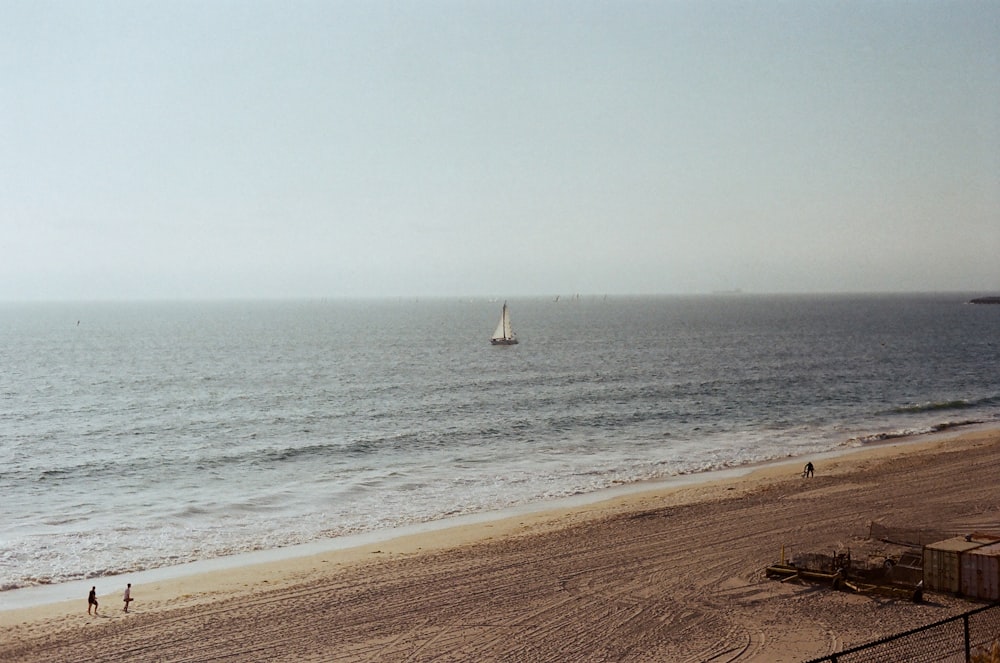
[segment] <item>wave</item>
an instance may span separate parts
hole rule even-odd
[[[923,404],[901,406],[890,410],[894,414],[910,414],[948,410],[957,410],[968,409],[987,406],[1000,405],[1000,396],[993,396],[980,399],[970,400],[959,399],[955,400],[923,403]]]
[[[254,448],[202,460],[203,465],[219,466],[244,463],[256,465],[268,465],[307,461],[328,458],[345,458],[370,456],[380,452],[391,452],[402,448],[411,450],[438,446],[443,435],[432,431],[406,431],[385,435],[374,435],[347,441],[338,440],[320,441],[298,446],[278,446],[262,448]]]
[[[859,446],[896,439],[923,435],[940,432],[954,428],[982,424],[985,420],[977,419],[944,422],[917,429],[908,429],[882,432],[850,438],[845,442],[845,446]]]

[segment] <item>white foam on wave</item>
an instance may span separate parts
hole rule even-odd
[[[104,589],[110,586],[116,591],[129,583],[138,586],[164,580],[317,554],[330,551],[348,549],[412,534],[424,533],[565,507],[579,506],[660,487],[674,487],[722,478],[739,476],[753,470],[750,466],[713,472],[680,475],[654,482],[636,482],[568,495],[564,494],[554,495],[546,499],[494,510],[459,514],[416,523],[409,523],[387,528],[340,535],[286,546],[267,548],[190,561],[177,560],[172,564],[153,568],[118,571],[59,582],[53,580],[40,582],[36,585],[11,589],[0,593],[0,610],[15,609],[77,599],[85,595],[91,586],[99,582]]]
[[[255,493],[260,499],[236,492],[228,503],[221,492],[214,499],[175,506],[169,518],[158,517],[156,501],[151,502],[148,513],[135,512],[129,520],[108,519],[82,531],[69,524],[20,538],[12,544],[13,561],[0,565],[0,583],[7,588],[76,581],[80,579],[126,573],[272,549],[287,548],[326,539],[393,530],[456,516],[471,516],[576,496],[597,494],[610,488],[698,475],[788,456],[788,448],[782,444],[769,444],[762,438],[748,445],[746,435],[715,439],[716,450],[706,450],[703,442],[673,440],[662,448],[639,444],[623,457],[621,449],[592,453],[551,453],[506,463],[503,474],[497,474],[498,464],[488,462],[471,466],[461,476],[451,476],[449,467],[422,469],[424,481],[412,481],[413,472],[377,471],[378,486],[366,486],[367,472],[352,486],[325,491],[323,482],[304,482],[282,503],[272,488]],[[801,447],[799,452],[819,451],[821,444]]]
[[[235,550],[207,558],[185,559],[183,555],[160,560],[160,564],[148,567],[137,564],[127,569],[99,569],[85,578],[60,581],[52,577],[40,577],[37,585],[0,591],[0,609],[14,609],[80,598],[98,581],[105,587],[112,585],[116,591],[127,583],[137,585],[203,573],[351,548],[407,535],[440,530],[461,525],[481,523],[518,515],[585,505],[620,496],[662,488],[671,488],[746,475],[764,465],[775,467],[794,466],[798,471],[801,455],[794,455],[704,471],[681,472],[650,480],[623,481],[591,490],[567,491],[538,496],[532,501],[470,512],[442,514],[438,517],[416,522],[401,521],[381,527],[350,532],[345,530],[330,531],[302,542],[289,541],[282,543],[274,538],[249,550]],[[840,446],[808,454],[811,460],[821,462],[850,452],[851,448]],[[910,436],[892,440],[885,443],[896,445],[914,443],[927,437]],[[970,429],[949,429],[929,434],[943,439]],[[969,427],[973,430],[991,427],[987,425]]]

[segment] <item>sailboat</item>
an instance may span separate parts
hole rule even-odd
[[[505,300],[502,310],[501,316],[496,328],[491,338],[491,344],[496,345],[513,345],[518,343],[516,336],[511,327],[510,317],[507,303]]]

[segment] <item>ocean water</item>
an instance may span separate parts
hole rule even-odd
[[[0,590],[92,578],[322,540],[594,492],[612,486],[810,454],[968,423],[1000,421],[1000,306],[966,305],[971,294],[891,296],[553,297],[509,300],[520,345],[496,348],[488,343],[503,301],[459,300],[1,304],[0,318]]]

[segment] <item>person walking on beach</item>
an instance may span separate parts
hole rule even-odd
[[[130,595],[131,589],[131,585],[132,584],[128,583],[123,595],[124,608],[123,609],[124,612],[128,612],[129,608],[129,603],[134,600]]]
[[[806,463],[803,474],[804,477],[810,478],[814,476],[814,467],[811,461]]]
[[[96,587],[92,587],[89,593],[88,598],[88,615],[92,614],[91,613],[91,607],[93,607],[93,614],[96,616],[98,613],[98,601],[96,597]]]

